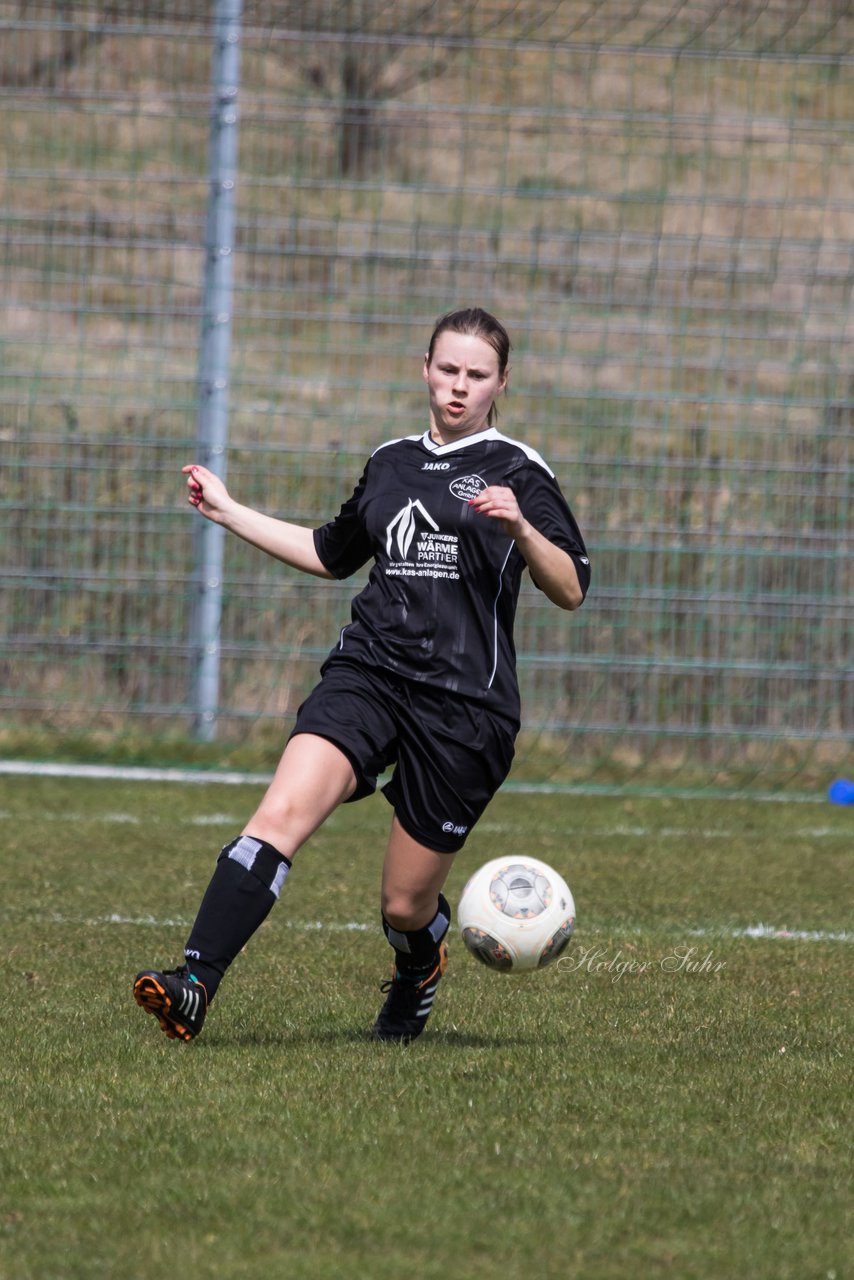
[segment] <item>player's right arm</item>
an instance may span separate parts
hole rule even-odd
[[[316,551],[313,530],[269,516],[233,501],[222,480],[206,468],[198,464],[190,464],[181,469],[187,475],[188,501],[207,519],[223,527],[264,552],[296,569],[328,579],[334,577],[323,564]]]

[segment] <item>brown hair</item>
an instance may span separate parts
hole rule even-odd
[[[443,316],[436,322],[431,336],[427,354],[427,365],[431,363],[433,357],[435,345],[441,333],[448,331],[464,335],[477,337],[487,342],[495,350],[498,357],[499,374],[502,378],[507,370],[511,345],[510,337],[503,325],[490,313],[477,307],[452,311]],[[488,426],[493,424],[499,414],[494,401],[487,417]]]

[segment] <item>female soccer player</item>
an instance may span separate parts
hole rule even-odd
[[[373,559],[368,583],[352,602],[352,617],[321,669],[321,681],[303,704],[270,786],[242,833],[223,848],[184,950],[184,963],[174,970],[141,972],[133,983],[136,1001],[156,1017],[167,1036],[188,1041],[198,1035],[221,979],[279,897],[296,852],[337,806],[374,793],[378,775],[394,763],[394,774],[382,790],[394,809],[382,873],[382,927],[394,951],[394,967],[372,1035],[379,1041],[411,1042],[424,1029],[445,964],[450,908],[442,892],[451,862],[510,769],[520,719],[513,627],[522,571],[527,566],[536,585],[559,607],[573,611],[582,603],[591,577],[584,542],[554,476],[538,453],[495,429],[495,400],[507,387],[510,340],[501,323],[480,308],[446,314],[435,326],[422,366],[429,402],[429,429],[385,443],[372,454],[351,497],[332,521],[313,531],[237,504],[219,479],[201,465],[185,466],[190,502],[198,512],[288,565],[323,578],[345,578]]]

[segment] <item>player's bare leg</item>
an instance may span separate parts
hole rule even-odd
[[[291,738],[261,804],[240,835],[222,850],[184,950],[185,963],[173,970],[144,970],[134,980],[134,996],[139,1005],[157,1018],[165,1035],[188,1041],[200,1033],[210,1004],[228,967],[263,922],[279,896],[296,851],[339,803],[351,795],[357,783],[348,758],[324,738],[302,733]]]
[[[383,986],[388,996],[372,1031],[376,1040],[407,1043],[421,1034],[431,1011],[435,992],[446,966],[447,950],[444,939],[450,924],[450,907],[441,891],[450,870],[453,855],[434,851],[421,844],[408,834],[395,817],[393,822],[383,868],[382,893],[383,924],[386,935],[395,952],[395,962],[392,978]]]
[[[393,927],[403,930],[419,929],[428,923],[435,914],[437,898],[446,881],[453,862],[453,855],[429,849],[409,835],[395,816],[392,825],[383,866],[382,883],[382,909],[384,917]]]
[[[275,773],[261,802],[241,833],[269,843],[289,860],[336,807],[354,792],[356,781],[352,766],[346,756],[330,741],[314,734],[300,733],[289,740]]]

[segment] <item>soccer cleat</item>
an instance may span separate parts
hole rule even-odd
[[[204,985],[191,976],[186,965],[173,970],[159,971],[144,971],[137,975],[133,988],[134,998],[141,1008],[157,1017],[161,1028],[167,1037],[189,1041],[201,1032],[207,1011],[207,993]]]
[[[408,976],[395,967],[392,978],[382,984],[381,989],[387,996],[373,1028],[372,1039],[387,1042],[409,1043],[421,1034],[431,1011],[436,988],[447,967],[447,946],[444,942],[439,945],[436,963],[426,976],[413,978]]]

